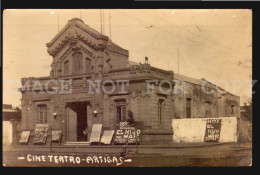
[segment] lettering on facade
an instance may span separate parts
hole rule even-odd
[[[204,140],[206,142],[218,142],[220,137],[221,123],[222,120],[220,119],[207,119],[206,124],[206,128]]]
[[[85,98],[89,98],[90,96],[88,94],[84,93],[79,93],[75,94],[69,94],[63,95],[63,100],[70,100],[74,99],[75,100]]]

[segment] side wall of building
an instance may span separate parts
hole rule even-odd
[[[228,93],[222,94],[218,93],[215,89],[207,87],[205,89],[207,93],[203,92],[203,87],[199,85],[185,82],[184,88],[185,92],[179,89],[175,94],[174,103],[175,108],[174,113],[174,118],[195,118],[218,117],[235,117],[233,116],[240,117],[240,101],[239,97]],[[190,102],[190,111],[191,115],[189,116],[187,113],[189,109],[187,109]]]

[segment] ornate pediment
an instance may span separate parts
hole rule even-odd
[[[48,49],[48,53],[53,57],[60,53],[62,49],[64,49],[68,44],[74,48],[72,49],[78,49],[79,47],[77,43],[80,41],[84,43],[93,49],[97,51],[106,49],[109,51],[117,53],[128,57],[129,53],[127,52],[129,51],[122,48],[110,40],[109,37],[102,34],[85,24],[82,20],[77,18],[72,18],[74,19],[69,20],[65,27],[48,43],[46,45]]]
[[[72,20],[69,20],[65,27],[53,38],[51,42],[50,42],[45,45],[48,47],[48,52],[51,56],[55,56],[65,45],[69,43],[72,47],[72,49],[77,49],[78,45],[77,46],[78,40],[80,40],[95,50],[104,49],[109,39],[107,36],[103,35],[95,30],[91,28],[87,25],[81,20],[77,18],[73,18]]]
[[[88,73],[87,69],[97,73],[100,72],[107,72],[113,68],[112,63],[116,63],[122,60],[123,64],[127,64],[128,55],[128,51],[122,48],[114,43],[106,36],[100,33],[86,25],[82,20],[77,18],[72,18],[74,19],[69,20],[65,27],[48,43],[46,45],[48,49],[48,53],[54,58],[52,64],[51,77],[54,78],[60,76],[76,74],[80,72],[84,73]],[[79,64],[84,66],[72,66],[77,65],[72,62],[72,58],[75,53],[80,53],[82,58],[77,61]],[[90,59],[91,64],[89,68],[84,67],[89,64],[85,59]],[[64,65],[66,61],[66,66]],[[115,59],[112,61],[110,60]]]

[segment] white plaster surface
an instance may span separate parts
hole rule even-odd
[[[3,144],[6,145],[11,144],[12,140],[12,123],[11,125],[10,121],[3,121],[3,138],[2,136],[3,140]]]
[[[206,122],[208,118],[194,118],[192,119],[173,119],[172,122],[172,126],[174,134],[173,135],[173,141],[176,142],[204,142],[204,139],[206,127]],[[237,142],[237,118],[235,117],[220,117],[218,118],[209,118],[212,119],[222,119],[221,126],[219,142]]]

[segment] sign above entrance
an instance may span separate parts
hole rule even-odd
[[[100,137],[102,128],[102,124],[93,124],[90,138],[90,143],[92,144],[96,144],[100,142]]]

